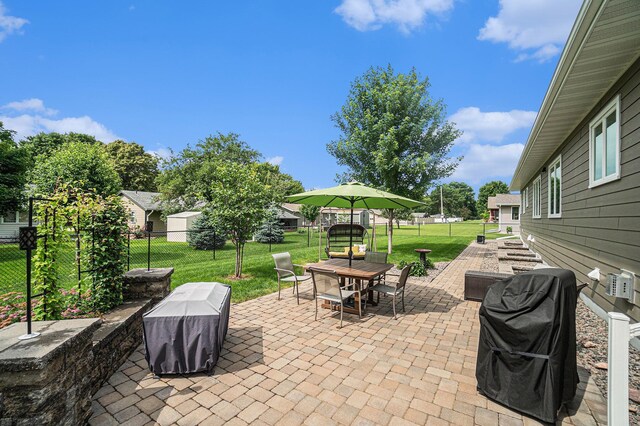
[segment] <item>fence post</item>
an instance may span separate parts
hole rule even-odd
[[[151,247],[151,233],[153,229],[153,222],[151,221],[147,221],[145,226],[147,233],[148,244],[147,257],[147,266],[148,266],[147,270],[150,271],[151,253],[150,251]]]
[[[388,223],[385,223],[385,236],[388,236]]]
[[[213,231],[213,242],[214,240],[213,249],[213,258],[215,261],[216,257],[216,232],[214,228]]]
[[[269,223],[269,252],[273,251],[272,250],[272,232],[271,223]]]
[[[418,236],[422,235],[421,234],[420,229],[420,221],[418,221]]]
[[[130,269],[130,248],[131,232],[128,231],[127,234],[128,239],[127,240],[127,271],[131,270]]]
[[[486,236],[486,222],[483,222],[483,236]]]
[[[630,337],[629,328],[629,318],[625,315],[620,313],[608,312],[608,326],[609,330],[608,341],[608,390],[607,407],[608,425],[616,425],[629,426],[629,421],[628,400],[629,342]]]
[[[310,226],[307,226],[308,242],[308,247],[310,247]]]
[[[451,229],[452,225],[451,221],[450,223],[449,221],[449,237],[453,236],[452,235]]]

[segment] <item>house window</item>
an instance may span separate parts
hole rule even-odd
[[[589,178],[589,187],[597,186],[620,178],[620,99],[618,95],[590,124],[590,140],[589,151],[590,155]]]
[[[12,211],[4,214],[3,219],[3,223],[17,223],[17,213],[18,212]]]
[[[559,157],[549,166],[548,177],[548,199],[549,203],[548,218],[557,218],[561,217],[561,157]]]
[[[519,219],[519,206],[512,206],[511,209],[511,217],[512,221],[518,221]]]
[[[19,223],[28,223],[29,216],[27,211],[20,211],[18,214],[18,219]]]
[[[541,207],[540,203],[541,195],[540,197],[541,191],[541,178],[540,176],[535,179],[533,183],[532,206],[532,218],[541,218]]]
[[[137,218],[135,211],[131,210],[129,216],[129,222],[132,224],[136,224]]]
[[[528,186],[526,189],[525,187],[521,194],[521,201],[522,213],[525,213],[528,201]]]

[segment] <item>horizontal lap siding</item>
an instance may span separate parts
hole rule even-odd
[[[640,274],[640,60],[633,65],[566,140],[560,149],[551,157],[551,161],[562,154],[562,218],[548,219],[548,177],[540,164],[541,188],[541,219],[532,219],[532,185],[536,175],[526,184],[529,189],[529,206],[521,217],[522,235],[532,234],[536,240],[530,247],[540,254],[549,264],[573,270],[579,281],[590,283],[584,293],[607,311],[615,310],[625,313],[640,322],[640,294],[636,292],[636,305],[605,295],[606,274],[624,268]],[[619,93],[621,98],[621,179],[589,189],[589,122]],[[599,267],[603,276],[602,282],[593,284],[586,276],[594,267]],[[549,167],[550,161],[543,166]]]

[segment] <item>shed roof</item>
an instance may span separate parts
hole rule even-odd
[[[149,211],[153,210],[157,211],[161,211],[163,210],[159,201],[160,193],[154,192],[135,191],[127,190],[120,191],[120,195],[126,197],[145,211]]]

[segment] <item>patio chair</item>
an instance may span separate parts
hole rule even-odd
[[[365,262],[376,263],[387,263],[388,253],[384,252],[366,252],[364,259]],[[377,284],[381,283],[382,281],[386,279],[386,273],[377,278]]]
[[[298,305],[299,303],[299,282],[303,282],[312,278],[308,275],[303,275],[299,276],[295,274],[294,266],[303,267],[300,265],[295,265],[292,263],[290,254],[286,252],[282,253],[272,254],[276,265],[275,269],[278,277],[278,300],[280,300],[281,282],[294,282],[293,291],[296,295]]]
[[[341,287],[339,277],[335,271],[316,268],[311,268],[310,271],[313,279],[315,298],[315,319],[317,322],[318,308],[318,299],[340,304],[340,327],[342,329],[344,305],[344,301],[355,295],[359,291],[355,290],[346,290]],[[361,318],[361,303],[357,300],[359,318]]]
[[[380,297],[380,293],[393,297],[392,303],[393,307],[394,319],[397,319],[396,308],[396,299],[398,295],[401,295],[403,312],[405,312],[404,297],[406,283],[414,263],[410,263],[401,270],[399,278],[397,282],[393,282],[385,281],[379,284],[372,286],[370,290],[378,292],[377,300],[379,303]]]

